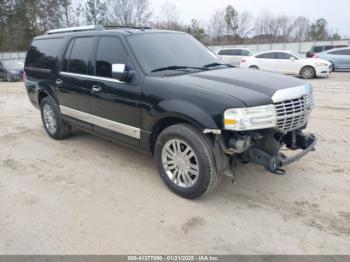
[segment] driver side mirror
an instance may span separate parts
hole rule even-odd
[[[123,82],[127,82],[132,79],[133,75],[133,71],[128,71],[125,64],[112,64],[112,78],[116,79]]]
[[[295,61],[297,59],[295,57],[291,56],[290,59],[291,61]]]

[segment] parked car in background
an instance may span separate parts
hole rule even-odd
[[[241,48],[231,48],[229,49],[221,49],[217,54],[222,61],[238,67],[240,64],[240,62],[241,58],[254,55],[249,49]]]
[[[319,46],[313,46],[309,52],[307,52],[306,57],[311,58],[316,54],[322,52],[336,48],[349,47],[346,45],[321,45]]]
[[[350,47],[346,47],[348,48],[339,48],[322,52],[318,54],[314,55],[314,58],[318,58],[326,60],[330,62],[332,67],[332,70],[349,70],[350,68]]]
[[[24,68],[24,63],[18,60],[12,59],[10,60],[0,60],[0,79],[2,79],[10,82],[11,81],[17,81],[22,79],[23,72]]]
[[[270,52],[261,53],[255,56],[247,57],[241,59],[240,68],[246,68],[259,69],[293,75],[299,75],[305,79],[310,79],[316,77],[328,77],[332,70],[332,67],[330,62],[321,59],[305,58],[300,57],[300,56],[289,51],[268,51]]]

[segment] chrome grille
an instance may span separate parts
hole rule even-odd
[[[283,101],[284,102],[275,103],[275,107],[277,115],[277,128],[279,131],[286,132],[297,129],[303,126],[307,123],[309,115],[313,107],[313,97],[308,95],[300,98]]]

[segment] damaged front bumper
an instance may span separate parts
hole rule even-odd
[[[265,130],[243,133],[239,133],[225,132],[221,134],[214,134],[216,138],[215,140],[214,153],[217,166],[220,172],[231,177],[235,178],[235,168],[237,161],[241,161],[244,163],[254,163],[263,166],[267,170],[278,175],[284,175],[285,173],[284,167],[299,160],[311,151],[313,151],[317,142],[317,138],[312,134],[307,133],[300,130],[296,130],[286,133],[282,133],[271,130]],[[280,150],[284,148],[289,150],[287,151],[296,151],[301,151],[288,157]]]
[[[312,134],[307,134],[299,132],[296,135],[296,141],[293,150],[301,149],[302,151],[298,153],[288,157],[284,154],[278,151],[277,154],[273,155],[264,151],[261,149],[254,147],[248,150],[247,155],[250,162],[264,166],[267,170],[271,172],[280,175],[285,175],[284,167],[294,162],[298,161],[307,154],[311,151],[315,149],[315,146],[317,142],[317,138]]]

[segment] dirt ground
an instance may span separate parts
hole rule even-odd
[[[286,176],[275,176],[254,165],[241,165],[238,171],[238,183],[234,186],[226,176],[216,191],[200,200],[190,201],[182,199],[171,193],[162,182],[150,157],[85,133],[79,132],[71,138],[59,142],[49,139],[42,127],[39,112],[28,102],[23,83],[0,83],[0,254],[217,254],[350,254],[350,73],[334,73],[327,79],[318,79],[310,81],[315,88],[316,106],[308,129],[316,134],[319,139],[316,152],[312,152],[301,161],[288,167]]]

